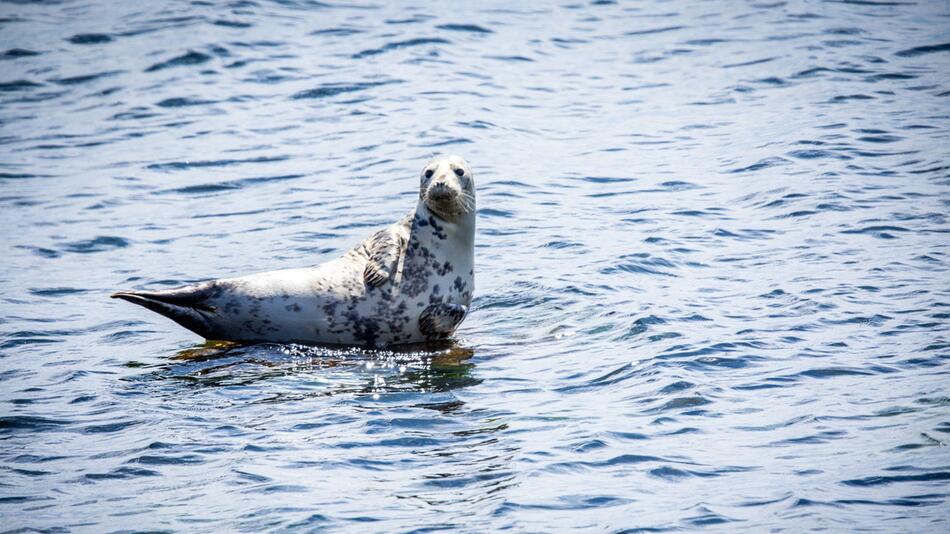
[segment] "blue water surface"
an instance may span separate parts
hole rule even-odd
[[[950,234],[950,5],[944,0],[539,2],[320,2],[308,0],[163,1],[0,1],[0,503],[1,531],[356,532],[747,531],[947,532],[950,528]],[[476,300],[455,345],[426,352],[375,352],[291,346],[212,347],[166,319],[107,296],[116,289],[149,289],[327,261],[413,208],[423,162],[446,151],[468,158],[478,181]]]

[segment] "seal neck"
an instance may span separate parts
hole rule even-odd
[[[422,228],[428,228],[431,233],[436,234],[444,234],[448,237],[454,239],[458,239],[467,243],[474,244],[475,221],[476,217],[474,211],[455,214],[447,217],[436,212],[429,208],[421,198],[417,204],[416,213],[416,218],[426,225]],[[431,224],[433,221],[435,225]]]

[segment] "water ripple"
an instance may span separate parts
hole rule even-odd
[[[5,256],[0,271],[0,466],[4,528],[11,531],[140,530],[225,531],[547,531],[842,530],[936,531],[946,524],[950,294],[947,289],[950,175],[946,3],[879,0],[750,3],[588,2],[540,5],[458,4],[449,11],[375,3],[348,4],[308,0],[160,3],[4,2],[0,56],[0,208]],[[404,215],[417,200],[421,164],[442,151],[458,152],[472,163],[478,188],[475,301],[454,343],[395,351],[201,342],[175,324],[107,298],[119,287],[164,287],[325,262],[348,250],[365,234]]]
[[[182,55],[177,56],[168,60],[157,63],[145,69],[145,72],[153,72],[175,67],[198,65],[205,63],[211,60],[211,56],[195,51],[190,51]]]

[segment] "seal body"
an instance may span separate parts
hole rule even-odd
[[[474,238],[475,224],[474,179],[463,158],[452,156],[431,161],[423,171],[418,205],[406,218],[377,232],[339,258],[311,268],[281,270],[212,281],[161,292],[119,292],[112,296],[133,302],[164,315],[207,339],[251,342],[258,341],[316,343],[379,346],[425,342],[450,337],[468,312],[474,288]]]

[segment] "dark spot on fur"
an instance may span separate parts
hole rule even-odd
[[[242,309],[240,300],[234,298],[229,300],[225,303],[223,307],[223,311],[228,314],[236,315],[240,314]]]
[[[335,326],[336,320],[336,311],[338,303],[335,301],[330,301],[323,306],[322,309],[327,319],[327,321],[331,328]]]
[[[436,266],[435,270],[440,276],[444,276],[450,272],[454,270],[452,265],[449,261],[445,261],[441,266]]]
[[[370,346],[374,345],[380,332],[379,323],[374,319],[363,317],[357,313],[348,310],[343,316],[347,321],[347,323],[350,327],[353,337],[364,344]]]
[[[410,245],[406,251],[406,256],[403,267],[403,280],[400,289],[403,294],[411,298],[415,298],[422,294],[427,288],[434,264],[435,255],[426,247],[419,244],[417,236],[410,236]]]

